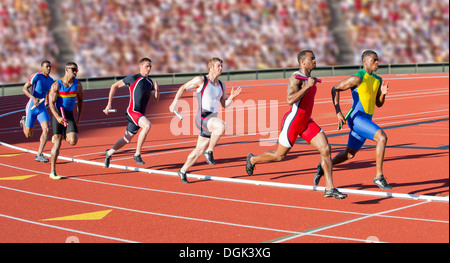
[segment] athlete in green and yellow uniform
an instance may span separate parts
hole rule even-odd
[[[380,107],[384,105],[386,95],[389,90],[388,82],[383,82],[382,78],[373,73],[378,69],[378,57],[377,53],[371,50],[367,50],[362,54],[363,68],[354,75],[341,82],[332,89],[332,97],[337,115],[339,125],[343,125],[346,121],[339,106],[340,92],[351,89],[353,100],[352,111],[348,118],[348,123],[350,130],[348,142],[346,150],[339,153],[333,158],[333,165],[341,163],[353,158],[363,145],[367,138],[376,142],[376,166],[377,170],[374,183],[383,190],[392,189],[385,179],[382,170],[387,139],[386,135],[382,129],[372,121],[375,106]],[[322,169],[319,164],[318,171],[314,180],[317,185],[323,173]]]

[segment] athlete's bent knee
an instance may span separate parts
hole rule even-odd
[[[325,145],[319,148],[319,151],[322,156],[329,157],[331,156],[331,147],[328,143],[327,145]]]
[[[145,123],[142,128],[143,132],[149,133],[148,132],[150,131],[151,127],[152,126],[150,122],[146,123]]]
[[[130,143],[131,139],[133,138],[135,134],[129,133],[131,132],[126,131],[124,136],[123,139],[127,144]]]
[[[48,127],[46,128],[42,128],[42,133],[47,135],[48,133],[49,135],[49,131],[50,131]]]

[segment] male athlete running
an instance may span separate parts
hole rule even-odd
[[[282,129],[279,136],[279,141],[277,150],[270,150],[256,156],[250,153],[247,157],[246,170],[248,175],[252,175],[256,164],[274,161],[282,161],[286,156],[294,145],[299,136],[319,151],[321,158],[321,163],[325,169],[326,184],[324,196],[339,199],[347,198],[347,195],[340,192],[334,187],[332,177],[331,148],[323,131],[311,118],[317,88],[315,79],[310,76],[311,72],[316,66],[316,59],[312,50],[303,50],[298,55],[299,71],[295,72],[289,79],[287,94],[287,101],[292,106],[290,111],[286,114],[282,122]],[[294,75],[298,75],[309,78],[305,81],[297,79]]]
[[[25,95],[30,98],[25,110],[26,115],[22,117],[20,124],[27,139],[33,137],[35,123],[38,119],[42,129],[42,133],[40,139],[40,143],[35,161],[46,163],[49,162],[49,158],[44,157],[43,150],[46,144],[48,138],[50,118],[46,106],[48,103],[47,95],[51,87],[54,82],[53,78],[49,76],[51,71],[51,62],[47,61],[43,61],[41,64],[41,72],[33,74],[29,80],[25,84],[22,89]]]
[[[209,73],[205,76],[199,76],[194,78],[180,87],[169,109],[173,113],[177,108],[177,104],[183,93],[188,90],[195,89],[197,93],[197,97],[199,105],[199,111],[196,120],[196,125],[200,132],[196,148],[191,153],[188,157],[185,163],[178,173],[183,183],[188,183],[186,177],[186,173],[191,166],[195,163],[202,154],[204,154],[208,163],[215,166],[215,161],[213,155],[214,148],[221,136],[225,133],[226,127],[226,122],[218,118],[219,103],[224,108],[229,107],[232,103],[234,98],[238,96],[241,92],[241,88],[233,89],[231,91],[230,97],[227,96],[225,84],[218,79],[222,73],[223,67],[223,61],[219,58],[211,58],[208,64],[209,68]]]
[[[65,74],[62,78],[57,80],[52,86],[49,95],[49,101],[50,109],[53,115],[52,122],[52,126],[54,141],[54,145],[51,152],[51,168],[50,179],[62,179],[56,172],[56,162],[59,155],[61,144],[63,138],[72,146],[76,145],[78,141],[78,126],[81,119],[84,101],[84,96],[82,84],[76,78],[78,71],[78,67],[76,63],[72,62],[67,62],[65,69]],[[74,113],[75,105],[77,101],[77,119],[75,122]]]
[[[142,129],[139,135],[137,143],[136,151],[133,157],[134,161],[138,164],[143,165],[145,164],[141,157],[141,150],[144,142],[151,127],[151,123],[145,116],[146,108],[151,95],[155,102],[159,102],[159,90],[157,82],[148,78],[152,67],[152,61],[148,58],[142,58],[139,62],[139,74],[128,76],[112,85],[110,90],[108,103],[103,112],[107,115],[112,107],[112,103],[114,95],[117,89],[128,85],[130,92],[130,101],[126,113],[126,118],[128,122],[124,137],[120,138],[113,147],[105,152],[106,156],[104,166],[109,168],[111,157],[115,152],[130,142],[140,129]]]
[[[352,111],[348,119],[349,128],[351,129],[346,150],[339,153],[333,158],[333,165],[339,164],[353,158],[363,145],[367,138],[376,142],[376,175],[373,182],[380,188],[384,190],[393,189],[387,182],[383,174],[383,164],[387,139],[385,132],[377,125],[372,120],[375,107],[383,107],[386,96],[389,90],[389,82],[383,82],[382,78],[373,73],[378,69],[378,57],[377,53],[371,50],[367,50],[362,55],[363,67],[360,71],[344,80],[332,88],[332,98],[335,108],[339,125],[343,125],[346,121],[342,113],[339,102],[340,98],[340,92],[351,89],[353,100]],[[319,163],[317,173],[314,178],[316,186],[324,173],[321,165]]]

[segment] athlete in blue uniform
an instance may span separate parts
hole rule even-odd
[[[49,99],[50,109],[53,115],[52,122],[54,145],[51,154],[51,169],[50,178],[55,179],[62,179],[56,172],[56,164],[63,137],[72,146],[76,145],[78,141],[78,126],[81,118],[83,107],[83,90],[82,85],[76,78],[78,71],[77,63],[70,62],[66,64],[64,77],[56,81],[52,86],[49,95]],[[77,120],[75,121],[73,110],[78,99],[77,108]],[[61,111],[61,106],[63,109],[63,114]]]
[[[119,139],[111,149],[106,150],[105,167],[109,167],[111,156],[118,150],[130,142],[132,138],[136,135],[138,131],[142,128],[138,138],[136,150],[133,158],[137,164],[144,165],[145,163],[141,157],[141,150],[144,142],[151,127],[151,122],[145,117],[146,107],[151,96],[155,102],[159,102],[159,91],[158,84],[147,77],[150,73],[152,66],[152,61],[148,58],[142,58],[139,63],[139,74],[128,76],[112,85],[110,90],[108,103],[104,111],[107,116],[112,106],[112,101],[117,89],[123,87],[128,86],[130,91],[130,100],[126,115],[128,122],[124,137]]]
[[[35,158],[35,161],[46,163],[50,161],[43,155],[43,150],[46,144],[48,138],[50,118],[46,106],[48,104],[47,95],[54,81],[50,76],[51,68],[51,62],[47,61],[43,61],[41,64],[41,72],[33,74],[23,87],[24,94],[30,99],[25,109],[26,115],[22,117],[20,124],[27,139],[33,137],[35,123],[37,119],[41,125],[42,131],[38,152]]]
[[[332,90],[332,98],[335,107],[339,125],[343,125],[346,121],[341,111],[339,103],[340,97],[340,92],[351,89],[353,100],[352,111],[348,119],[348,124],[351,131],[350,132],[346,150],[339,153],[333,158],[333,166],[341,163],[353,158],[363,145],[367,138],[376,142],[376,175],[373,182],[380,188],[384,190],[393,189],[387,182],[383,174],[383,165],[385,150],[387,142],[387,137],[384,131],[372,121],[375,106],[380,107],[384,106],[385,98],[389,90],[389,82],[383,82],[382,78],[374,73],[378,68],[378,57],[377,53],[371,50],[367,50],[362,55],[363,69],[336,85]],[[317,173],[314,179],[315,184],[317,185],[323,173],[322,167],[319,164]]]

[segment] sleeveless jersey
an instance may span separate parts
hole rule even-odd
[[[355,111],[361,111],[369,115],[373,115],[375,106],[376,98],[379,89],[382,82],[382,78],[375,74],[370,75],[366,70],[362,69],[354,75],[359,76],[362,82],[357,88],[352,89],[353,104],[352,107]]]
[[[218,113],[219,109],[220,101],[223,95],[223,83],[219,80],[219,86],[214,86],[209,80],[206,76],[203,76],[204,80],[204,84],[202,88],[197,89],[197,97],[199,105],[199,111],[201,111],[202,118],[207,117],[204,115],[214,114]]]
[[[312,113],[314,104],[314,100],[317,89],[316,85],[312,86],[300,100],[294,103],[291,107],[290,111],[286,113],[282,121],[282,125],[281,130],[279,137],[279,143],[284,146],[289,148],[294,145],[299,135],[309,143],[310,143],[311,139],[320,132],[320,128],[311,118]],[[293,73],[293,75],[298,75],[306,77],[298,71]]]
[[[63,107],[65,111],[73,111],[75,106],[77,96],[78,92],[78,80],[76,79],[75,78],[73,84],[69,87],[64,86],[64,85],[61,79],[57,79],[58,87],[58,93],[56,103],[56,108],[58,109],[61,107]]]
[[[314,105],[314,100],[317,89],[316,85],[312,86],[304,96],[298,101],[291,106],[291,111],[286,114],[285,119],[288,123],[293,124],[297,124],[301,126],[309,120],[312,114],[313,109]],[[298,71],[293,73],[294,74],[306,77]],[[307,81],[304,82],[307,83]]]

